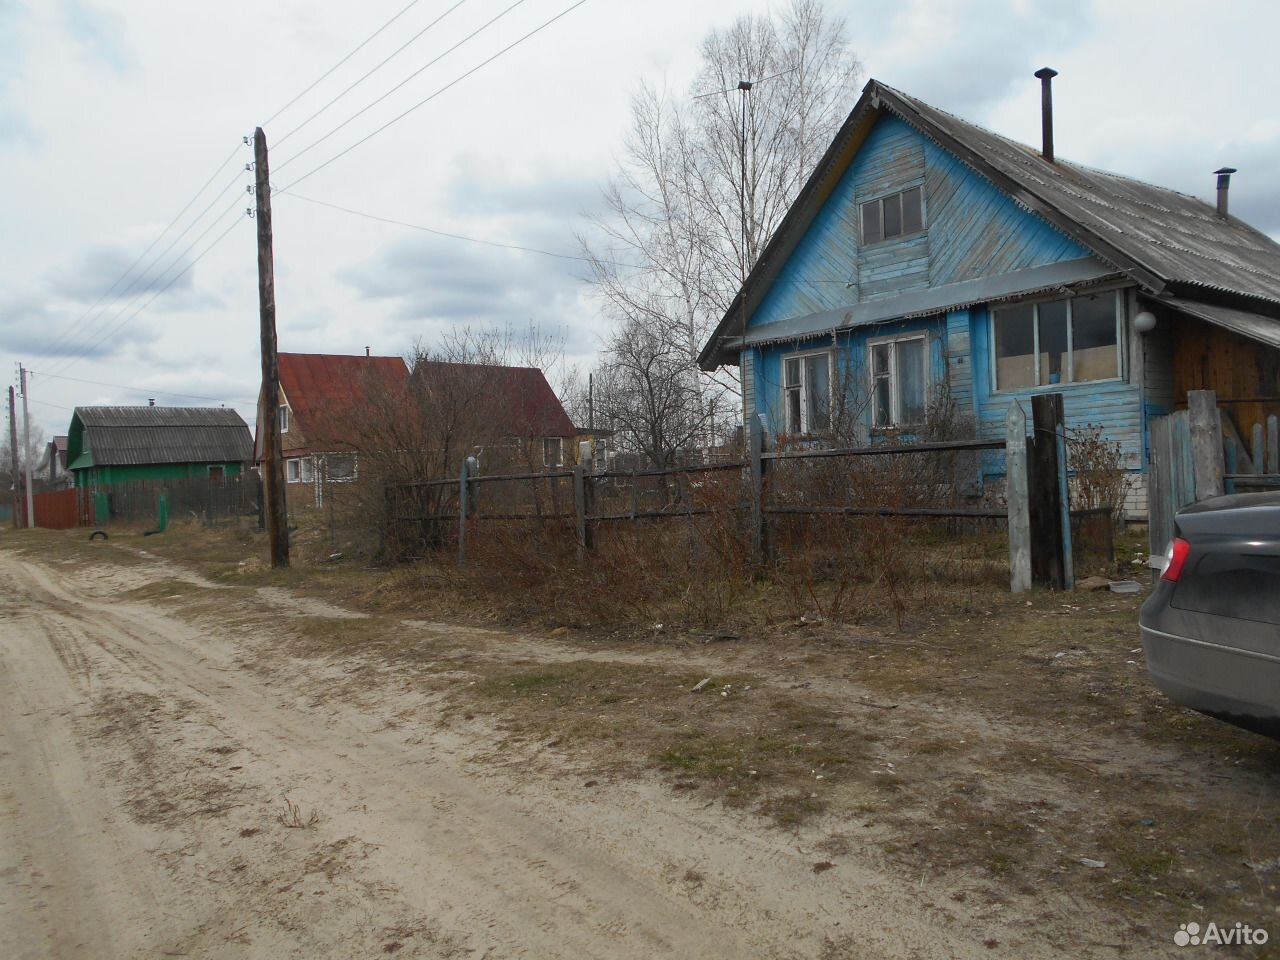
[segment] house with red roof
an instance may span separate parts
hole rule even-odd
[[[395,417],[403,410],[406,422],[419,423],[426,432],[436,429],[431,420],[461,409],[466,414],[458,419],[460,447],[480,456],[490,473],[515,464],[536,469],[555,469],[574,464],[576,430],[541,370],[535,368],[423,361],[411,371],[400,357],[282,353],[278,355],[280,387],[279,406],[281,443],[287,484],[315,486],[318,505],[323,484],[349,482],[358,476],[361,445],[369,435],[370,418]],[[263,403],[259,401],[255,447],[255,462],[262,463]],[[408,404],[417,406],[410,419]]]
[[[285,476],[287,484],[318,484],[326,482],[348,482],[356,478],[358,467],[358,439],[351,425],[351,414],[367,405],[373,397],[394,396],[406,389],[409,372],[404,360],[397,357],[283,353],[278,354],[280,392],[279,403],[281,446],[285,464]],[[255,438],[255,461],[261,463],[263,459],[262,436],[263,404],[260,397]]]

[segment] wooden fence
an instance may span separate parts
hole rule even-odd
[[[203,478],[137,481],[98,488],[77,488],[37,494],[33,498],[36,527],[50,529],[66,529],[78,526],[104,526],[116,522],[159,524],[162,500],[166,515],[176,521],[198,521],[208,525],[237,522],[241,516],[256,510],[256,486],[252,479],[226,478],[211,480]],[[20,525],[25,526],[25,504],[20,499],[18,517]]]
[[[1033,429],[1029,440],[1026,415],[1018,403],[1011,405],[1004,439],[870,445],[837,449],[765,450],[758,422],[751,425],[745,460],[653,470],[592,472],[581,465],[573,470],[486,476],[478,474],[473,463],[464,463],[457,479],[435,479],[389,485],[386,490],[387,535],[397,542],[414,541],[417,550],[432,552],[456,546],[459,562],[466,562],[469,538],[484,521],[517,521],[561,524],[575,537],[580,558],[591,552],[597,531],[611,524],[651,522],[733,512],[747,522],[752,553],[757,563],[769,555],[769,518],[870,516],[1004,522],[1008,528],[1011,590],[1026,591],[1034,581],[1065,590],[1073,587],[1072,541],[1061,394],[1033,397]],[[915,484],[916,497],[893,496],[891,470],[888,483],[863,491],[825,487],[837,499],[815,497],[813,483],[788,483],[788,476],[803,464],[812,479],[821,462],[845,463],[862,459],[879,464],[904,456],[933,464],[934,481]],[[961,493],[963,477],[978,469],[977,461],[947,470],[958,459],[1002,454],[1005,460],[1006,485],[1004,503],[977,502]]]
[[[1235,426],[1218,407],[1213,390],[1188,392],[1188,408],[1150,421],[1151,460],[1148,492],[1149,512],[1149,547],[1153,558],[1164,554],[1172,537],[1174,516],[1180,508],[1212,496],[1280,487],[1280,426],[1275,415],[1267,417],[1265,424],[1252,424],[1249,444],[1236,434]]]

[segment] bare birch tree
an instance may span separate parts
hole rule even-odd
[[[854,102],[860,67],[850,47],[843,20],[829,15],[818,0],[794,0],[778,17],[742,16],[729,29],[713,31],[702,44],[702,65],[688,95],[681,98],[643,82],[632,100],[632,125],[623,147],[620,169],[605,191],[606,213],[594,222],[597,240],[583,239],[599,297],[616,330],[603,355],[606,368],[653,335],[673,348],[662,352],[661,364],[673,366],[665,376],[631,384],[626,393],[642,392],[650,381],[691,390],[702,410],[693,418],[704,432],[694,439],[710,443],[720,415],[736,409],[737,378],[731,370],[709,377],[697,373],[696,357]],[[607,376],[614,383],[634,367],[625,363]]]

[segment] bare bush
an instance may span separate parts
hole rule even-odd
[[[1068,430],[1066,442],[1069,470],[1069,485],[1072,508],[1083,510],[1110,507],[1114,518],[1118,519],[1121,515],[1131,479],[1124,465],[1124,456],[1120,443],[1107,440],[1100,425],[1092,424]]]

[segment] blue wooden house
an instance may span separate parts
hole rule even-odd
[[[1280,245],[1227,212],[1230,169],[1220,170],[1217,205],[1138,181],[1065,162],[1053,155],[1048,70],[1038,73],[1044,86],[1045,140],[1041,151],[1000,137],[872,79],[698,358],[703,369],[740,365],[745,417],[761,416],[770,433],[791,439],[863,441],[929,432],[935,419],[979,438],[1001,438],[1008,404],[1040,392],[1062,392],[1068,429],[1094,423],[1120,447],[1134,479],[1126,512],[1145,516],[1150,419],[1185,405],[1188,389],[1216,389],[1227,429],[1248,433],[1267,414],[1280,412]],[[998,480],[1002,468],[993,460],[985,480]]]

